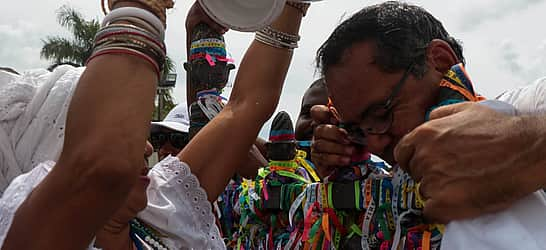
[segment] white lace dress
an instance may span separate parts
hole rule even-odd
[[[160,230],[166,237],[161,239],[170,249],[222,249],[226,248],[220,236],[206,193],[200,186],[198,179],[192,174],[188,165],[182,162],[176,157],[169,157],[154,166],[149,175],[151,181],[147,191],[148,199],[148,207],[138,215],[140,219]],[[14,179],[5,191],[0,201],[0,248],[3,243],[11,225],[15,212],[21,204],[32,191],[44,178],[54,166],[54,162],[49,161],[40,164],[29,172]],[[91,244],[89,249],[94,249]]]

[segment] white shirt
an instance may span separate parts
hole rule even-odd
[[[500,212],[481,216],[477,218],[452,222],[447,225],[445,233],[442,240],[442,250],[470,249],[483,250],[489,249],[494,250],[504,250],[523,249],[527,250],[542,249],[546,249],[546,199],[543,191],[538,191],[520,200],[508,209]],[[546,112],[546,77],[538,80],[533,84],[507,92],[501,95],[498,100],[512,104],[515,108],[515,114],[541,114]],[[514,149],[515,154],[518,149]]]

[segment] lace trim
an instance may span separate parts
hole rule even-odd
[[[219,246],[224,246],[221,248],[225,248],[224,244],[220,236],[219,230],[215,224],[215,218],[212,212],[212,208],[211,204],[208,200],[206,192],[200,185],[198,178],[192,173],[190,168],[187,164],[182,162],[176,157],[169,156],[160,163],[160,167],[164,169],[163,174],[169,180],[174,179],[176,183],[180,185],[181,189],[178,189],[183,197],[187,200],[192,203],[193,214],[199,216],[196,220],[199,225],[197,225],[200,230],[208,236],[207,240],[211,242],[215,249]]]

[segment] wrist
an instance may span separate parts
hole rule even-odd
[[[533,191],[540,189],[546,188],[546,157],[544,157],[544,149],[546,146],[546,124],[544,116],[521,116],[519,117],[515,117],[515,128],[522,130],[520,133],[520,137],[524,142],[525,147],[520,149],[523,151],[519,153],[519,159],[523,164],[522,172],[528,172],[524,181]]]
[[[295,8],[285,5],[284,9],[281,15],[272,23],[271,23],[270,27],[276,30],[288,33],[298,35],[300,27],[303,16],[303,13],[299,10]]]

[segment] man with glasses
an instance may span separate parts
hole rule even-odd
[[[182,103],[173,108],[164,119],[162,122],[152,122],[150,134],[150,141],[155,149],[158,153],[159,161],[170,155],[176,156],[186,145],[189,141],[189,117],[186,103]]]
[[[544,161],[537,159],[538,151],[530,158],[535,159],[529,172],[522,171],[522,165],[513,161],[522,157],[511,157],[526,146],[519,140],[513,140],[515,148],[511,148],[504,134],[513,135],[512,131],[520,131],[523,138],[530,139],[526,132],[539,131],[528,126],[522,130],[517,124],[523,125],[521,118],[504,115],[467,101],[477,102],[484,99],[475,93],[465,69],[461,45],[447,32],[439,21],[423,9],[412,5],[396,2],[388,2],[365,8],[338,26],[319,50],[317,60],[332,100],[331,107],[321,106],[313,108],[312,113],[316,123],[322,123],[315,130],[311,156],[319,169],[328,170],[338,166],[348,166],[352,156],[360,146],[395,166],[400,165],[422,186],[418,191],[424,200],[424,216],[433,221],[445,223],[450,221],[476,217],[484,214],[503,211],[492,217],[479,217],[475,220],[461,221],[448,225],[442,248],[450,246],[454,249],[482,249],[514,246],[516,237],[528,237],[531,243],[516,248],[532,249],[545,245],[537,233],[546,233],[542,226],[546,219],[543,213],[546,204],[542,193],[537,192],[520,201],[518,200],[542,187],[536,183],[544,182]],[[455,151],[445,150],[450,147],[463,149],[470,138],[474,144],[468,146],[473,151],[465,150],[464,158]],[[457,112],[464,113],[465,119],[448,119],[426,122]],[[442,142],[428,145],[428,150],[418,150],[419,141]],[[467,126],[466,137],[457,138],[451,134],[459,133],[461,126]],[[533,149],[542,139],[527,140]],[[478,118],[486,119],[488,126],[480,126]],[[514,108],[499,103],[500,109],[509,110]],[[459,123],[456,131],[448,122]],[[494,173],[490,165],[500,166]],[[503,149],[489,144],[505,145]],[[437,145],[438,152],[434,151],[431,145]],[[498,233],[482,234],[492,230]],[[331,122],[333,116],[338,122]],[[545,130],[542,122],[542,135]],[[478,232],[481,238],[475,238]]]

